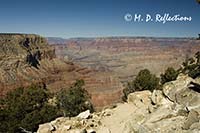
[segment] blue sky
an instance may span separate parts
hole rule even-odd
[[[1,0],[0,7],[0,32],[28,33],[32,33],[39,34],[43,36],[70,38],[71,37],[92,37],[115,36],[133,36],[178,37],[196,37],[200,30],[200,6],[193,0],[123,0]],[[141,15],[150,14],[153,16],[158,13],[160,14],[169,13],[170,15],[174,15],[179,14],[183,16],[192,16],[192,22],[169,22],[165,24],[152,22],[147,23],[143,22],[127,22],[124,20],[124,16],[126,13],[135,14],[143,14]]]

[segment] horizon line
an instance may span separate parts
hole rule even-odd
[[[5,34],[16,35],[14,34],[19,34],[23,35],[21,34],[32,35],[37,35],[47,38],[53,38],[68,39],[86,39],[101,38],[169,38],[184,39],[194,39],[199,38],[197,33],[197,36],[155,36],[145,35],[147,36],[143,35],[113,35],[97,36],[84,36],[70,37],[54,36],[49,36],[42,34],[35,33],[31,33],[15,32],[0,32],[0,35]]]
[[[199,36],[193,37],[195,36],[187,36],[189,37],[183,36],[95,36],[97,37],[93,36],[91,37],[87,36],[83,37],[85,36],[79,37],[67,37],[51,36],[43,36],[46,38],[56,38],[68,40],[69,38],[69,40],[72,39],[93,39],[97,38],[95,39],[109,38],[109,39],[114,38],[155,38],[166,39],[164,38],[168,39],[166,38],[182,39],[197,39],[198,37]]]

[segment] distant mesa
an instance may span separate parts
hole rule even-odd
[[[67,41],[67,39],[56,37],[47,37],[47,40],[50,45],[53,44],[65,44]]]

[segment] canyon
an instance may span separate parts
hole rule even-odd
[[[195,53],[200,49],[200,41],[192,38],[156,38],[134,37],[121,37],[99,38],[75,38],[73,39],[45,38],[38,35],[30,34],[6,34],[2,33],[0,36],[0,92],[1,98],[10,91],[19,87],[25,87],[34,84],[41,84],[46,86],[52,93],[57,92],[61,89],[66,89],[78,79],[82,79],[86,82],[84,86],[91,96],[91,100],[97,110],[114,104],[120,102],[123,94],[123,89],[127,81],[135,79],[134,78],[141,69],[148,68],[153,73],[158,75],[164,71],[168,67],[172,66],[179,69],[181,63]]]
[[[84,67],[90,68],[98,71],[105,72],[113,72],[119,79],[122,83],[126,83],[129,80],[133,80],[139,71],[146,68],[158,76],[165,70],[169,67],[179,68],[183,61],[190,57],[200,49],[200,41],[194,38],[164,38],[142,37],[106,37],[104,38],[78,38],[68,39],[60,44],[54,44],[56,52],[56,56],[64,60],[71,61],[80,65]],[[53,44],[51,40],[49,40],[49,44]]]
[[[21,87],[26,87],[32,84],[38,84],[45,85],[52,93],[57,92],[61,89],[67,89],[77,80],[82,78],[85,82],[85,87],[91,96],[92,102],[96,108],[101,108],[108,105],[121,101],[120,96],[121,98],[123,87],[118,78],[114,76],[111,72],[100,72],[89,68],[83,67],[79,65],[69,61],[65,61],[57,58],[55,52],[55,48],[52,46],[50,46],[45,38],[38,35],[28,34],[0,34],[0,93],[1,97],[5,96],[8,92],[14,89]]]

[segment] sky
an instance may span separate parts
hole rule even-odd
[[[97,37],[120,36],[140,36],[163,37],[196,37],[200,31],[200,4],[197,4],[195,0],[0,0],[0,32],[5,33],[29,33],[38,34],[47,37],[60,37],[64,38],[81,37]],[[145,18],[148,13],[153,18],[158,14],[164,15],[166,12],[171,16],[179,14],[182,16],[191,17],[192,21],[180,21],[174,22],[174,21],[163,23],[154,21],[148,22],[142,21],[144,22],[125,21],[124,16],[127,14],[131,14],[133,18],[137,14],[141,14]]]

